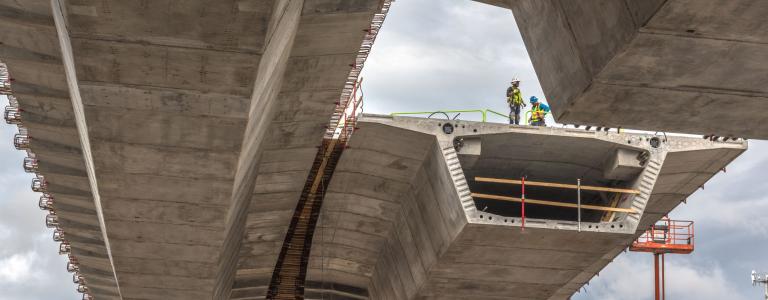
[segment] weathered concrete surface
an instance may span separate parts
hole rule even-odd
[[[67,17],[79,87],[83,99],[106,222],[123,299],[204,299],[212,296],[216,262],[222,249],[224,226],[229,206],[233,175],[245,128],[244,113],[247,109],[272,12],[272,1],[220,1],[213,3],[190,1],[181,4],[170,1],[85,1],[66,2]]]
[[[499,124],[452,121],[456,131],[451,135],[442,133],[443,120],[367,116],[362,120],[349,148],[344,152],[327,192],[311,255],[307,297],[312,298],[345,297],[358,299],[567,299],[625,248],[644,229],[674,207],[747,148],[744,142],[720,143],[694,138],[671,137],[657,148],[650,146],[650,136],[549,128],[518,127]],[[633,208],[642,214],[619,214],[609,222],[582,222],[582,233],[578,232],[573,208],[574,221],[553,213],[553,219],[527,217],[525,232],[520,230],[520,217],[509,211],[480,207],[481,199],[472,199],[470,193],[489,189],[471,180],[474,176],[497,175],[502,170],[511,177],[524,173],[530,177],[562,182],[580,177],[598,184],[637,188],[642,194],[622,200],[618,207]],[[648,162],[632,178],[620,182],[602,179],[604,164],[619,148],[649,152]],[[461,138],[465,145],[455,152],[454,138]],[[572,194],[561,201],[575,202]],[[549,194],[550,200],[559,199],[557,194]]]
[[[0,59],[7,62],[15,79],[13,87],[24,111],[23,119],[34,139],[33,146],[56,199],[56,208],[95,299],[118,299],[114,277],[119,278],[123,299],[191,299],[228,298],[231,286],[237,287],[234,297],[263,298],[265,284],[249,285],[253,278],[268,280],[303,183],[328,122],[343,89],[368,26],[381,4],[378,0],[354,1],[234,0],[211,3],[203,1],[99,1],[83,0],[62,2],[77,75],[76,89],[82,94],[93,157],[116,269],[110,267],[88,183],[58,41],[51,14],[50,1],[0,1],[4,30],[1,34]],[[264,227],[266,215],[274,218]],[[253,240],[254,235],[270,238]]]
[[[55,197],[55,208],[65,235],[71,246],[71,253],[81,262],[80,274],[88,279],[90,293],[100,299],[120,299],[115,276],[104,239],[103,230],[98,221],[97,210],[89,183],[81,144],[75,122],[73,106],[70,100],[59,41],[49,0],[31,0],[27,1],[0,1],[0,23],[4,29],[0,33],[0,60],[6,63],[14,80],[12,86],[15,95],[22,103],[24,124],[33,140],[31,148],[39,161],[39,171],[49,183],[48,191]]]
[[[234,281],[231,294],[231,299],[252,299],[264,296],[293,214],[309,172],[336,103],[339,99],[361,45],[366,30],[370,26],[373,16],[380,8],[380,1],[376,0],[358,1],[306,1],[303,8],[291,55],[287,62],[286,73],[277,95],[276,112],[264,136],[264,143],[252,192],[245,222],[240,224],[245,234],[240,235],[242,246],[233,258],[237,259],[237,268],[233,269]]]
[[[605,126],[754,138],[768,138],[768,129],[764,113],[768,107],[768,26],[762,20],[768,13],[768,2],[757,0],[640,0],[626,1],[508,0],[506,5],[512,9],[541,83],[556,118],[560,123]]]

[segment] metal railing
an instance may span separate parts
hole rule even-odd
[[[12,106],[6,106],[5,109],[4,114],[4,118],[7,124],[12,124],[17,125],[21,124],[21,114],[22,110],[20,108]]]
[[[24,128],[20,128],[20,133],[14,135],[14,147],[18,150],[29,150],[30,142],[30,138],[28,134],[27,135],[26,130],[21,130]]]
[[[64,240],[64,234],[62,230],[60,229],[56,229],[53,234],[53,241],[56,242],[63,242]],[[77,283],[76,281],[75,283]]]
[[[379,12],[374,14],[369,28],[364,30],[366,33],[354,61],[350,66],[351,68],[339,100],[336,104],[336,108],[333,114],[326,134],[326,138],[344,138],[345,144],[353,132],[357,118],[358,110],[362,110],[362,95],[359,99],[356,94],[360,89],[362,82],[360,78],[365,63],[372,50],[373,46],[391,7],[392,0],[384,0],[379,8]]]
[[[10,95],[12,92],[11,88],[11,84],[12,78],[11,78],[6,66],[4,64],[0,65],[0,95]]]
[[[664,218],[653,225],[629,246],[631,251],[659,253],[678,253],[682,254],[691,253],[694,249],[694,230],[693,221],[675,220]]]
[[[446,117],[446,119],[452,120],[456,120],[463,113],[475,113],[480,114],[481,118],[481,122],[488,122],[488,118],[491,114],[502,118],[508,122],[512,119],[506,114],[490,109],[460,109],[458,110],[447,110],[427,111],[405,112],[395,112],[390,114],[391,116],[406,115],[428,115],[428,119],[435,115],[442,115]],[[532,111],[525,111],[523,120],[522,120],[521,125],[528,125]],[[448,114],[456,114],[452,117]]]
[[[349,140],[356,127],[358,116],[362,112],[363,100],[362,96],[358,97],[357,93],[361,90],[362,80],[355,82],[353,87],[350,92],[349,97],[340,102],[337,106],[338,107],[332,118],[325,136],[326,139],[338,139],[340,144],[346,144]]]
[[[71,247],[68,242],[65,241],[60,244],[59,250],[59,254],[62,255],[69,254],[71,251]]]
[[[663,219],[654,225],[637,239],[637,243],[650,243],[672,245],[692,245],[694,237],[693,221],[687,221]]]
[[[37,177],[33,178],[31,185],[31,187],[32,191],[37,192],[46,192],[47,190],[48,184],[44,177],[41,175],[37,175]]]
[[[40,197],[39,202],[39,206],[41,210],[47,210],[52,211],[53,209],[53,198],[46,194],[44,194]]]
[[[33,191],[43,193],[38,204],[41,209],[50,211],[45,219],[46,227],[54,229],[52,238],[56,242],[60,242],[59,255],[69,254],[70,260],[67,266],[67,270],[71,272],[74,270],[73,281],[77,285],[77,291],[83,293],[82,300],[91,300],[94,298],[89,293],[86,285],[86,280],[78,273],[79,267],[77,260],[70,254],[71,247],[65,237],[63,231],[60,227],[60,221],[54,210],[53,201],[53,197],[47,191],[48,183],[42,175],[38,174],[38,170],[39,162],[31,149],[31,138],[23,123],[23,110],[20,105],[19,101],[13,93],[11,86],[13,80],[10,75],[6,65],[0,61],[0,95],[5,95],[9,102],[9,106],[5,107],[4,114],[4,118],[6,123],[17,126],[19,132],[13,138],[13,144],[17,150],[24,150],[28,155],[23,162],[23,168],[25,172],[33,173],[37,175],[33,180],[31,186]]]
[[[25,172],[30,173],[36,173],[38,169],[38,160],[32,157],[25,157],[23,161],[23,168]]]
[[[79,271],[79,267],[77,264],[76,260],[74,261],[70,260],[67,264],[66,268],[69,273],[74,273]]]
[[[445,119],[455,120],[463,113],[476,113],[480,114],[482,123],[487,121],[488,112],[501,116],[509,120],[509,116],[487,109],[468,109],[464,110],[448,110],[428,111],[406,112],[395,112],[390,114],[391,116],[406,115],[428,115],[428,119],[435,115],[442,114],[447,118]],[[455,114],[452,118],[449,114]]]
[[[51,228],[56,228],[60,225],[59,222],[58,217],[55,213],[51,212],[46,216],[46,227]]]

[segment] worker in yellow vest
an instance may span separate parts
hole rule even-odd
[[[510,108],[509,119],[511,124],[519,125],[521,107],[525,107],[520,89],[519,90],[520,79],[514,78],[511,82],[511,86],[507,90],[506,95],[508,104]]]
[[[531,112],[531,116],[529,120],[529,124],[533,126],[546,126],[545,120],[546,114],[550,113],[550,109],[547,104],[540,103],[538,98],[535,96],[530,97],[530,102],[532,106]]]

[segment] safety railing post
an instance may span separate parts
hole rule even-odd
[[[525,176],[524,176],[522,177],[521,178],[521,224],[521,230],[524,231],[525,225]]]
[[[578,232],[581,232],[581,178],[577,179],[577,216],[578,228]]]
[[[664,300],[666,299],[665,294],[665,255],[663,252],[661,255],[661,296],[662,300]]]
[[[529,121],[532,115],[532,111],[527,111],[524,115],[524,125],[530,125],[530,123]]]
[[[654,276],[655,300],[660,300],[660,294],[659,285],[660,281],[659,274],[659,255],[658,253],[654,253]]]

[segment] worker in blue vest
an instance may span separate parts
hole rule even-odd
[[[545,120],[546,114],[550,113],[550,109],[547,105],[540,102],[536,96],[530,97],[530,102],[532,106],[531,112],[531,116],[529,120],[529,124],[533,126],[546,126]]]
[[[510,124],[518,125],[520,121],[520,115],[521,107],[525,107],[525,106],[519,86],[521,80],[514,78],[511,82],[511,86],[507,89],[506,94],[508,105],[509,103],[510,111],[509,116]]]

